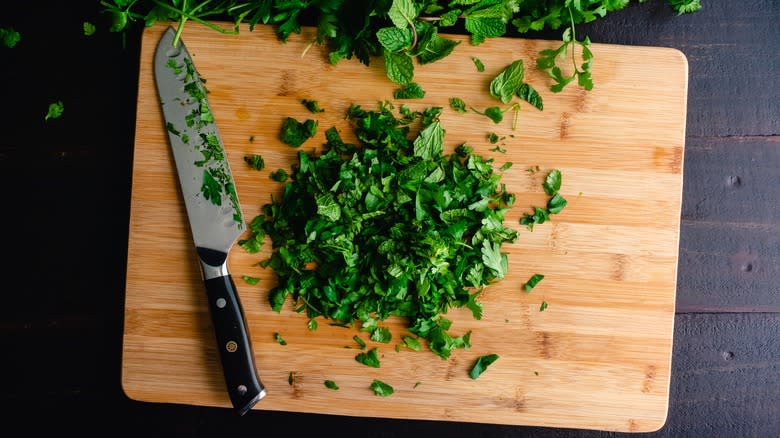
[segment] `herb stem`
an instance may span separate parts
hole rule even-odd
[[[197,6],[190,12],[171,6],[159,0],[152,0],[156,5],[180,15],[180,24],[172,45],[177,46],[181,33],[183,30],[183,25],[188,19],[203,25],[211,29],[227,35],[238,35],[238,28],[234,28],[233,30],[227,30],[211,22],[204,20],[193,14],[202,7],[208,4],[212,0],[209,0]],[[217,13],[217,11],[212,11],[212,13]],[[186,7],[186,3],[182,5]]]

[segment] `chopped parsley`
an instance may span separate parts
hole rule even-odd
[[[374,348],[364,353],[359,353],[355,358],[356,361],[364,365],[371,367],[378,368],[380,367],[380,363],[377,350],[378,349]]]
[[[64,112],[64,105],[62,101],[58,101],[50,104],[48,108],[48,111],[45,117],[45,120],[54,119],[61,117]]]
[[[283,123],[282,128],[279,135],[279,139],[286,144],[293,147],[299,147],[307,140],[315,135],[317,130],[318,122],[314,120],[308,119],[304,122],[300,122],[292,117],[287,117]]]
[[[311,113],[320,113],[326,111],[319,106],[319,102],[316,100],[302,99],[301,101],[302,105],[308,109]]]
[[[375,379],[370,386],[376,396],[386,397],[394,393],[394,388],[391,386],[379,380]]]
[[[274,337],[277,343],[278,343],[283,346],[286,346],[287,344],[287,343],[277,331],[275,334],[274,332]]]
[[[288,178],[288,174],[285,170],[281,168],[277,170],[270,173],[269,176],[272,180],[279,182],[285,182]]]
[[[548,303],[546,301],[542,301],[541,305],[540,306],[540,310],[538,311],[542,312],[545,311],[548,307]]]
[[[86,21],[84,22],[83,23],[83,32],[85,36],[92,36],[96,31],[96,27],[93,23]]]
[[[324,382],[324,386],[329,389],[334,390],[338,390],[340,389],[338,385],[332,380],[325,380]]]
[[[21,39],[20,34],[12,28],[6,28],[0,27],[0,45],[1,45],[7,48],[13,48]]]
[[[359,345],[361,350],[365,350],[365,349],[367,345],[365,341],[358,336],[356,334],[354,337],[353,335],[353,340]]]
[[[451,156],[443,153],[445,130],[438,120],[441,108],[412,111],[402,105],[398,118],[389,103],[382,103],[378,111],[368,111],[354,104],[347,113],[362,144],[348,152],[338,142],[335,128],[328,129],[332,136],[319,155],[301,150],[282,196],[265,205],[255,222],[273,242],[273,252],[261,265],[272,267],[279,280],[267,297],[273,309],[279,313],[285,300],[291,299],[299,312],[311,318],[321,316],[350,327],[356,320],[374,342],[390,342],[391,335],[377,324],[391,316],[407,317],[409,332],[426,341],[429,350],[446,360],[454,350],[470,348],[470,333],[455,335],[451,332],[452,322],[442,316],[450,307],[467,307],[476,319],[482,318],[482,307],[477,298],[482,288],[503,278],[508,273],[508,258],[501,245],[516,240],[518,232],[504,225],[504,217],[515,197],[500,183],[501,175],[493,166],[493,160],[477,156],[469,146],[461,144]],[[379,359],[374,350],[358,355],[356,361],[378,367]],[[418,346],[410,341],[401,345],[414,349]],[[254,240],[252,234],[244,243]]]
[[[265,165],[264,159],[260,155],[256,154],[249,155],[244,155],[244,161],[252,168],[258,170],[264,169]]]

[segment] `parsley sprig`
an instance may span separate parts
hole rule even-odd
[[[554,54],[545,51],[542,55],[544,70],[548,69],[556,83],[553,87],[561,89],[573,81],[572,76],[554,70],[556,57],[578,46],[582,49],[584,66],[576,66],[573,75],[583,87],[593,86],[589,73],[593,58],[585,59],[584,51],[591,42],[586,38],[578,42],[573,26],[602,18],[631,4],[629,0],[332,0],[100,0],[101,9],[111,17],[110,31],[124,31],[132,23],[178,22],[175,44],[189,21],[194,21],[223,34],[238,34],[240,24],[248,24],[251,31],[258,24],[274,25],[280,40],[286,41],[292,33],[300,33],[302,24],[318,27],[313,43],[329,45],[329,61],[334,64],[353,57],[368,65],[373,57],[383,57],[388,78],[399,85],[408,87],[414,81],[414,66],[436,62],[454,51],[460,42],[439,36],[439,32],[460,24],[471,37],[472,45],[479,45],[487,39],[505,35],[511,27],[520,33],[567,27],[563,33],[563,44]],[[678,14],[694,12],[702,8],[699,0],[666,0]],[[0,35],[10,48],[18,38],[18,34],[11,34],[0,28]],[[485,68],[477,58],[472,58],[478,70]],[[412,96],[421,95],[421,86]],[[232,24],[227,26],[219,22],[226,20]]]

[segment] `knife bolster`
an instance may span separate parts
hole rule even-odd
[[[200,261],[204,280],[206,280],[223,277],[229,274],[227,267],[227,253],[207,248],[197,247],[197,251]]]

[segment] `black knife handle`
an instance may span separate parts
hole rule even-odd
[[[234,408],[241,416],[253,407],[266,393],[257,373],[249,334],[242,307],[236,291],[235,285],[230,274],[209,278],[206,267],[217,267],[210,263],[216,261],[209,257],[203,257],[202,248],[198,248],[204,268],[204,278],[209,305],[209,309],[213,325],[229,397]],[[222,271],[227,272],[223,261]]]

